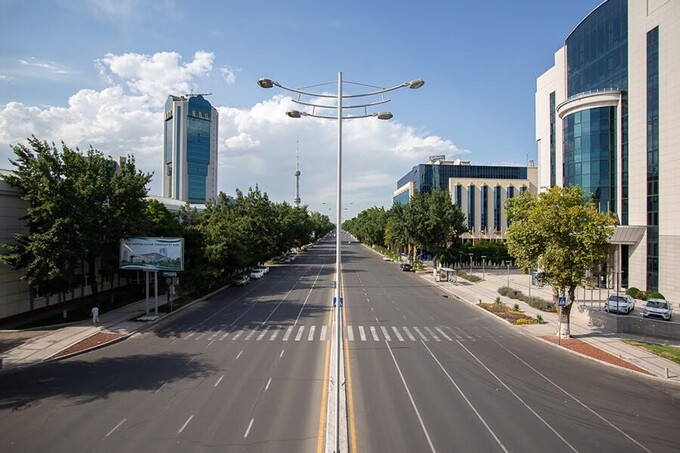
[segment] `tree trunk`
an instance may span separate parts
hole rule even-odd
[[[559,318],[559,325],[558,338],[570,338],[570,314],[572,307],[574,303],[575,290],[575,286],[570,286],[567,292],[567,303],[565,307],[558,308]]]
[[[99,302],[99,298],[96,275],[97,277],[96,269],[95,264],[96,266],[96,258],[94,259],[89,259],[87,260],[90,285],[92,292],[93,304],[97,306]]]

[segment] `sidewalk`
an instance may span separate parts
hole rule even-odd
[[[480,299],[486,303],[495,301],[499,295],[503,303],[512,306],[519,304],[520,310],[534,317],[540,314],[546,323],[518,327],[537,337],[555,336],[558,328],[558,314],[540,311],[521,301],[501,296],[497,291],[499,287],[508,286],[508,278],[511,287],[528,295],[529,291],[530,276],[511,269],[509,276],[507,270],[485,269],[483,281],[473,283],[459,277],[457,282],[435,282],[431,267],[428,272],[420,275],[449,293],[454,294],[472,304],[478,304]],[[577,301],[571,311],[570,321],[571,335],[576,338],[612,355],[631,363],[649,372],[656,377],[680,383],[680,364],[657,356],[643,349],[624,343],[621,339],[626,338],[655,343],[660,343],[680,347],[680,341],[648,339],[620,334],[605,334],[596,331],[590,326],[587,312],[578,309],[584,306],[582,288],[577,295]],[[543,287],[531,286],[531,295],[547,300],[552,300],[552,290],[549,286]],[[598,300],[598,291],[593,291],[593,307],[601,306]],[[586,291],[586,306],[590,306],[590,291]],[[482,269],[474,269],[473,275],[482,276]],[[607,291],[601,290],[602,302],[607,298]]]
[[[90,319],[51,330],[41,335],[23,340],[22,343],[0,355],[2,369],[36,364],[48,360],[61,352],[82,341],[101,333],[111,334],[107,336],[114,339],[96,346],[100,347],[130,335],[152,323],[134,320],[146,313],[146,299],[136,302],[100,315],[100,323],[94,325]],[[150,297],[149,304],[149,314],[154,315],[154,300]],[[11,335],[11,331],[1,331],[0,335],[4,334]],[[159,300],[159,306],[166,303],[165,299]],[[159,314],[158,320],[162,318],[164,314]]]

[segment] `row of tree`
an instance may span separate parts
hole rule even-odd
[[[238,191],[235,200],[221,193],[217,200],[208,202],[204,211],[183,206],[178,216],[157,201],[148,201],[146,187],[153,175],[136,170],[132,156],[119,164],[92,148],[82,152],[62,144],[60,148],[32,136],[26,145],[14,146],[13,172],[2,177],[11,185],[21,190],[21,196],[27,203],[26,232],[16,233],[12,243],[0,245],[3,249],[0,260],[13,268],[24,272],[23,279],[41,294],[59,294],[84,284],[83,268],[87,269],[89,282],[96,300],[98,277],[118,273],[119,239],[137,236],[183,237],[185,241],[185,272],[182,277],[183,287],[192,290],[224,280],[237,270],[267,260],[328,233],[334,227],[327,217],[285,203],[274,203],[256,187],[245,194]]]

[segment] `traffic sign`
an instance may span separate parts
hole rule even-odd
[[[164,272],[162,273],[163,277],[175,277],[177,276],[177,272]]]
[[[558,305],[559,307],[563,307],[566,306],[567,298],[564,296],[560,296],[558,299]]]

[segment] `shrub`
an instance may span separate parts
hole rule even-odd
[[[495,302],[495,303],[499,304],[501,303],[501,299],[500,296],[496,297]]]
[[[650,292],[648,298],[662,299],[665,300],[665,298],[661,293],[657,291]]]
[[[544,324],[545,322],[540,314],[537,314],[536,318],[539,324]]]
[[[513,307],[514,312],[515,311],[519,311],[520,309],[519,304],[515,303]]]
[[[514,323],[518,325],[534,324],[538,323],[538,321],[532,318],[528,318],[524,317],[526,318],[521,318],[517,319]]]
[[[630,287],[626,292],[626,294],[634,298],[635,299],[641,299],[640,294],[641,296],[641,292],[638,288],[634,287]]]

